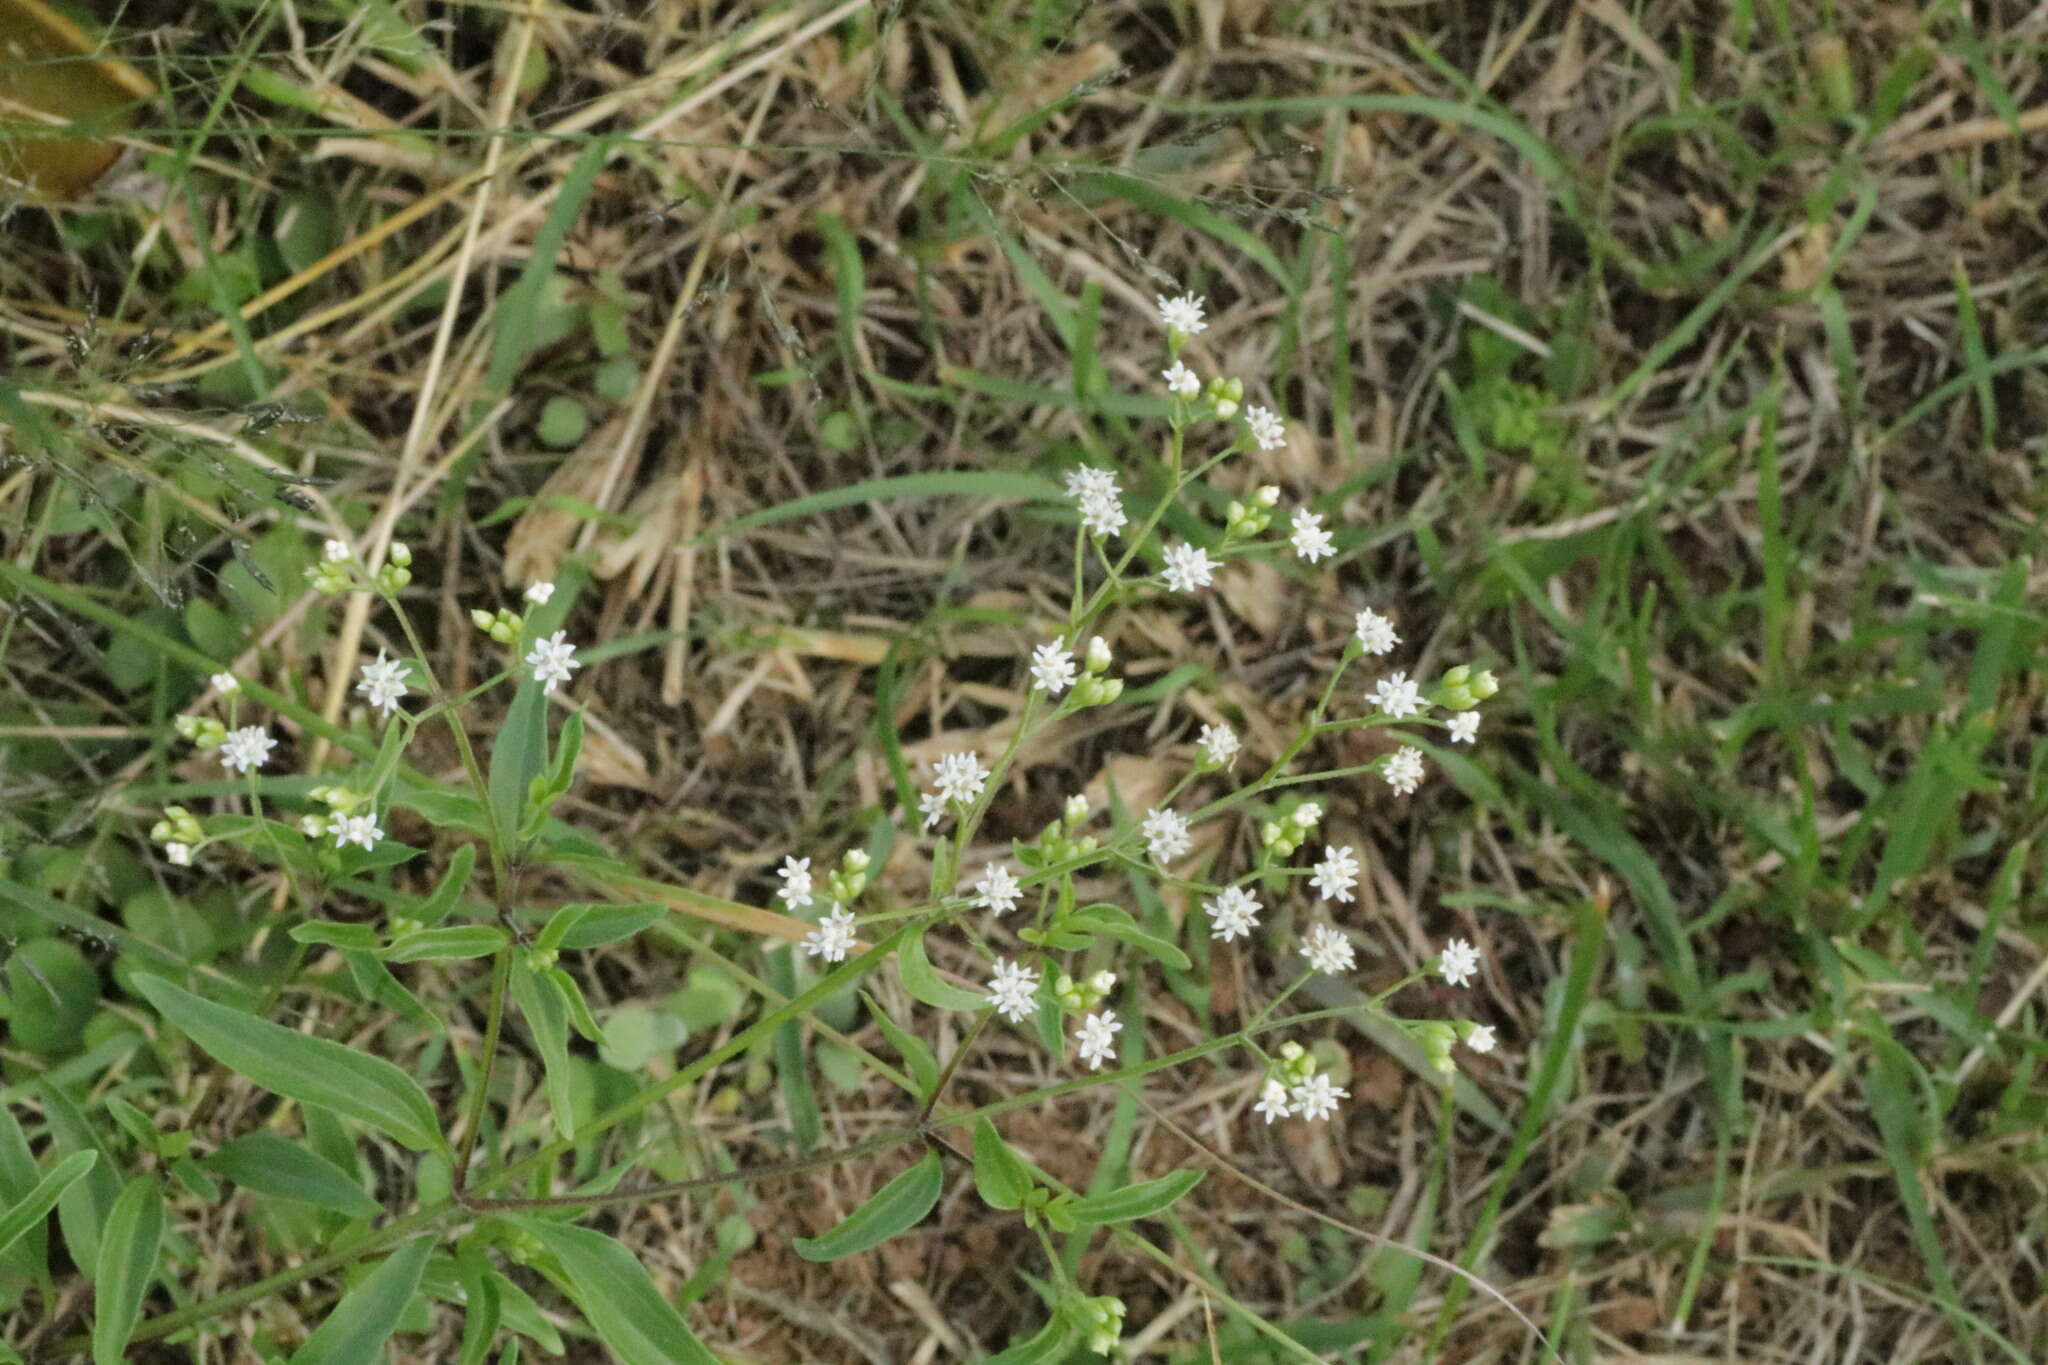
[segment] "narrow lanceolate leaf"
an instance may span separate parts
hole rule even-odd
[[[1158,1214],[1192,1190],[1204,1177],[1202,1171],[1185,1170],[1104,1194],[1078,1199],[1070,1209],[1077,1221],[1088,1224],[1103,1224],[1123,1222]]]
[[[977,1010],[988,1004],[984,995],[952,986],[941,979],[927,957],[921,937],[908,938],[896,954],[899,975],[907,993],[921,1002],[942,1009],[961,1011]]]
[[[931,1151],[912,1167],[895,1178],[833,1228],[819,1238],[799,1238],[793,1243],[798,1254],[809,1261],[828,1261],[871,1249],[918,1224],[934,1207],[943,1189],[942,1161],[937,1152]]]
[[[339,1167],[313,1151],[269,1133],[251,1133],[226,1144],[207,1159],[206,1166],[232,1182],[260,1194],[302,1202],[355,1217],[375,1217],[382,1207]]]
[[[548,976],[532,971],[522,959],[513,961],[510,976],[511,991],[527,1023],[542,1061],[544,1087],[557,1128],[564,1139],[575,1136],[575,1117],[567,1040],[567,1007],[556,984]]]
[[[617,1240],[591,1230],[523,1216],[513,1221],[537,1238],[560,1264],[577,1305],[619,1365],[719,1365],[676,1310],[655,1287],[641,1263]]]
[[[986,1365],[1047,1365],[1066,1358],[1065,1348],[1071,1334],[1070,1327],[1064,1318],[1056,1316],[1045,1328],[1027,1340],[1015,1344],[987,1360]]]
[[[37,1183],[22,1199],[0,1215],[0,1253],[4,1251],[32,1228],[39,1226],[66,1190],[87,1173],[97,1160],[97,1153],[80,1151],[67,1157]]]
[[[973,1142],[973,1170],[977,1189],[984,1201],[997,1210],[1015,1210],[1020,1206],[1033,1185],[1028,1169],[1002,1139],[990,1121],[985,1118],[977,1120]]]
[[[94,1283],[95,1309],[92,1348],[95,1365],[120,1365],[154,1275],[165,1227],[164,1203],[155,1179],[140,1175],[129,1182],[115,1204],[101,1237]]]
[[[399,937],[375,954],[383,961],[401,963],[473,959],[490,955],[506,945],[508,937],[504,930],[493,925],[455,925],[422,929]]]
[[[161,978],[140,973],[133,978],[135,986],[167,1021],[179,1028],[215,1060],[273,1093],[328,1109],[371,1125],[415,1151],[444,1148],[433,1105],[416,1081],[390,1062],[332,1041],[311,1037],[191,994]]]
[[[407,1242],[339,1300],[324,1322],[290,1359],[290,1365],[379,1365],[385,1359],[384,1350],[418,1288],[435,1239],[429,1235]]]

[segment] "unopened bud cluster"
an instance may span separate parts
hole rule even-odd
[[[228,732],[225,725],[217,719],[180,714],[175,720],[174,727],[179,736],[203,750],[219,748],[226,741]]]
[[[1112,1296],[1095,1296],[1071,1302],[1068,1307],[1069,1317],[1076,1329],[1086,1335],[1089,1351],[1107,1356],[1116,1350],[1122,1333],[1127,1309],[1121,1300]]]
[[[165,809],[164,818],[154,824],[149,833],[151,841],[159,843],[182,843],[189,846],[203,841],[203,833],[198,821],[187,808],[180,806],[170,806]]]
[[[1261,841],[1266,852],[1276,860],[1292,856],[1320,821],[1322,810],[1319,804],[1311,801],[1302,803],[1286,816],[1280,819],[1266,822],[1261,828]]]
[[[851,903],[858,899],[868,885],[867,871],[871,861],[868,853],[861,849],[851,849],[843,856],[841,866],[828,875],[826,881],[826,894],[828,899],[843,906]]]
[[[1110,647],[1101,636],[1094,636],[1083,654],[1082,675],[1073,686],[1072,703],[1076,708],[1107,704],[1116,700],[1123,693],[1124,680],[1103,676],[1112,661]]]
[[[334,831],[334,822],[354,813],[370,799],[366,796],[337,786],[323,785],[312,788],[307,794],[310,800],[328,807],[331,815],[308,814],[299,819],[299,830],[308,838],[318,839]]]
[[[476,628],[501,645],[512,645],[518,640],[524,624],[521,615],[505,608],[492,612],[477,608],[471,610],[471,619]]]
[[[1248,501],[1232,500],[1226,508],[1224,538],[1226,542],[1255,537],[1265,532],[1272,523],[1272,511],[1280,501],[1281,491],[1277,485],[1264,485],[1257,489]]]
[[[1457,665],[1443,675],[1434,701],[1455,713],[1471,710],[1498,692],[1498,682],[1490,670],[1475,670],[1467,665]]]
[[[1039,837],[1038,846],[1047,862],[1062,862],[1091,853],[1099,846],[1095,836],[1079,832],[1089,819],[1091,812],[1085,795],[1077,793],[1067,798],[1060,817],[1046,826]]]
[[[1054,997],[1062,1007],[1073,1013],[1086,1013],[1095,1010],[1117,985],[1117,976],[1112,972],[1105,970],[1096,973],[1084,981],[1078,982],[1069,974],[1063,973],[1054,981]]]
[[[321,561],[306,569],[306,577],[313,590],[324,596],[334,596],[364,586],[387,596],[394,595],[410,583],[413,557],[408,545],[395,541],[390,547],[386,562],[373,576],[362,577],[362,565],[346,542],[331,538],[325,544]]]

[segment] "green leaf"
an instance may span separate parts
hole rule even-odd
[[[354,1048],[299,1033],[246,1013],[200,998],[158,977],[137,973],[132,982],[167,1021],[175,1025],[218,1062],[272,1092],[305,1103],[323,1106],[377,1128],[413,1150],[446,1150],[433,1105],[416,1081],[392,1063]]]
[[[1190,958],[1181,949],[1141,928],[1127,910],[1105,903],[1084,907],[1067,917],[1067,923],[1085,925],[1101,935],[1122,941],[1150,955],[1171,971],[1188,971],[1192,965]]]
[[[456,1264],[463,1292],[464,1314],[464,1332],[457,1365],[482,1365],[495,1338],[502,1315],[501,1300],[486,1257],[475,1247],[466,1245],[457,1259]]]
[[[538,1239],[561,1265],[572,1297],[619,1365],[720,1365],[699,1340],[675,1308],[658,1292],[640,1261],[616,1240],[591,1230],[523,1216],[512,1221]]]
[[[1047,1365],[1065,1358],[1065,1348],[1071,1334],[1071,1327],[1063,1317],[1057,1316],[1030,1339],[1011,1346],[986,1360],[985,1365]]]
[[[1028,1168],[1007,1145],[989,1120],[984,1118],[977,1120],[973,1143],[973,1169],[977,1189],[984,1201],[993,1208],[1004,1211],[1019,1209],[1033,1184]]]
[[[807,1261],[828,1261],[874,1248],[922,1221],[936,1204],[943,1187],[943,1163],[937,1151],[930,1151],[916,1164],[895,1178],[820,1238],[795,1238],[794,1249]]]
[[[63,1194],[89,1171],[97,1160],[97,1153],[82,1150],[66,1157],[0,1218],[0,1252],[4,1252],[17,1240],[32,1229],[38,1227]]]
[[[120,1195],[103,1230],[94,1279],[95,1314],[92,1335],[94,1365],[121,1365],[154,1274],[165,1228],[164,1202],[155,1179],[140,1175],[129,1182]]]
[[[251,1133],[226,1144],[205,1161],[207,1167],[234,1183],[264,1195],[306,1203],[354,1217],[375,1217],[382,1209],[347,1173],[315,1152],[269,1133]]]
[[[539,341],[537,321],[555,262],[594,183],[594,179],[612,145],[610,139],[598,138],[586,143],[565,174],[547,216],[536,231],[520,275],[499,306],[484,385],[485,391],[498,396],[509,392],[518,369]]]
[[[547,696],[528,670],[523,675],[493,743],[487,780],[490,807],[501,839],[510,840],[521,827],[528,789],[532,779],[543,771],[546,761]]]
[[[898,1051],[910,1073],[919,1099],[929,1095],[936,1086],[939,1074],[937,1058],[924,1042],[895,1022],[878,1002],[862,993],[870,1016],[874,1020],[888,1042]]]
[[[402,963],[472,959],[491,955],[506,946],[509,940],[504,930],[493,925],[456,925],[418,930],[401,936],[374,954],[383,961]]]
[[[465,844],[459,847],[431,896],[420,904],[411,917],[427,926],[436,925],[451,912],[470,878],[477,856],[475,844]]]
[[[592,1043],[602,1043],[606,1037],[605,1031],[595,1020],[576,980],[565,970],[559,967],[551,967],[543,973],[559,990],[570,1025],[581,1035]]]
[[[942,981],[927,958],[921,937],[909,937],[897,953],[898,972],[906,991],[915,999],[938,1008],[962,1011],[974,1011],[986,1007],[987,1001],[983,995],[954,987]]]
[[[289,936],[297,942],[357,949],[376,949],[379,945],[379,935],[375,927],[367,924],[313,920],[300,923],[289,930]]]
[[[1096,1225],[1129,1221],[1158,1214],[1192,1190],[1204,1178],[1204,1171],[1181,1170],[1162,1177],[1099,1195],[1091,1196],[1074,1201],[1070,1209],[1078,1221]]]
[[[535,947],[538,951],[587,950],[630,938],[655,923],[666,913],[664,906],[652,903],[616,904],[602,903],[572,903],[558,908],[536,938]]]
[[[555,981],[534,972],[523,959],[513,961],[510,979],[511,991],[525,1018],[542,1060],[544,1086],[555,1122],[563,1139],[574,1137],[575,1121],[567,1044],[566,1006]]]
[[[290,1365],[377,1365],[384,1360],[384,1345],[394,1333],[419,1286],[435,1238],[424,1235],[406,1243],[341,1298],[324,1322],[290,1359]]]

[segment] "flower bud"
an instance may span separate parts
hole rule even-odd
[[[1458,665],[1446,671],[1443,675],[1441,681],[1445,687],[1464,687],[1472,676],[1472,671],[1468,665]]]
[[[1216,415],[1220,419],[1227,420],[1235,416],[1240,406],[1237,401],[1228,399],[1218,399],[1215,404]]]
[[[324,817],[312,814],[301,816],[298,823],[299,831],[307,838],[318,839],[327,835],[328,823]]]
[[[856,873],[865,872],[870,865],[871,861],[870,855],[863,849],[852,849],[845,854],[842,863],[843,867],[849,872]]]
[[[476,607],[470,611],[470,618],[478,630],[489,633],[497,621],[493,614]]]
[[[1091,638],[1084,655],[1084,668],[1088,674],[1100,674],[1111,664],[1111,651],[1106,641],[1099,635]]]
[[[389,562],[401,568],[409,568],[413,561],[413,556],[408,545],[402,542],[393,542],[389,551]]]
[[[1271,509],[1277,505],[1281,495],[1281,491],[1278,485],[1263,485],[1255,491],[1254,498],[1255,504],[1262,509]]]
[[[1481,701],[1487,700],[1497,693],[1499,689],[1498,683],[1493,673],[1489,670],[1480,670],[1471,680],[1469,686],[1473,696]]]
[[[1075,793],[1066,799],[1063,807],[1062,818],[1069,827],[1075,827],[1085,822],[1090,816],[1089,803],[1084,793]]]

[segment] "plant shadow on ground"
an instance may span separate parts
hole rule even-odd
[[[2011,126],[2048,96],[2019,19],[1891,7],[1313,6],[1186,4],[537,9],[523,78],[507,79],[519,8],[195,6],[127,5],[112,41],[163,90],[97,204],[10,210],[0,272],[0,543],[10,564],[0,616],[8,1099],[35,1135],[134,1150],[189,1122],[207,1151],[248,1128],[254,1090],[195,1100],[145,1042],[130,937],[203,964],[284,960],[271,887],[225,859],[195,879],[137,844],[167,793],[230,793],[170,735],[206,671],[148,643],[165,636],[337,718],[360,644],[337,650],[301,582],[325,535],[416,546],[414,609],[453,688],[489,673],[466,612],[495,585],[573,577],[587,730],[574,816],[652,878],[754,906],[784,852],[866,845],[929,758],[1001,733],[1019,707],[1017,658],[1065,598],[1066,513],[1034,492],[1082,458],[1156,480],[1154,294],[1199,289],[1213,319],[1190,353],[1288,412],[1294,438],[1217,476],[1211,510],[1269,481],[1332,515],[1341,554],[1325,566],[1239,564],[1201,609],[1133,608],[1114,642],[1138,707],[1062,730],[995,799],[988,838],[1031,838],[1077,789],[1141,809],[1204,723],[1226,718],[1268,752],[1306,717],[1359,608],[1395,614],[1417,673],[1480,657],[1508,684],[1484,732],[1413,799],[1372,784],[1329,793],[1331,837],[1369,855],[1355,919],[1378,935],[1359,987],[1398,982],[1449,933],[1481,945],[1480,987],[1453,1007],[1498,1028],[1503,1052],[1471,1062],[1454,1120],[1433,1083],[1341,1019],[1320,1027],[1356,1098],[1336,1125],[1264,1129],[1238,1076],[1194,1067],[1136,1097],[1089,1089],[1007,1120],[1005,1135],[1070,1186],[1200,1160],[1216,1172],[1153,1230],[1180,1267],[1097,1248],[1085,1272],[1161,1359],[1285,1359],[1204,1296],[1209,1276],[1313,1350],[1358,1360],[1545,1358],[1509,1308],[1386,1240],[1458,1260],[1543,1328],[1564,1359],[2041,1360],[2042,1028],[2039,543],[2038,139]],[[736,1358],[759,1361],[964,1359],[1040,1322],[1032,1249],[964,1200],[872,1255],[816,1266],[791,1253],[901,1169],[885,1160],[600,1215]],[[563,1171],[584,1180],[629,1159],[674,1180],[898,1126],[908,1101],[862,1059],[890,1045],[851,996],[783,1044],[735,1060]],[[606,1041],[574,1053],[574,1105],[601,1112],[815,979],[759,937],[679,916],[578,968]],[[188,1225],[190,1282],[228,1289],[322,1246],[343,1212],[258,1200],[250,1217]],[[1155,1047],[1236,1025],[1272,955],[1204,957],[1152,1002]],[[410,979],[447,1030],[398,1025],[406,1049],[475,1049],[486,981],[429,967]],[[954,1082],[976,1104],[1059,1077],[1016,1035],[984,1046]],[[9,1338],[31,1355],[81,1324],[3,1257]],[[259,1348],[289,1353],[343,1287],[320,1282],[248,1309]],[[544,1123],[549,1104],[522,1034],[495,1094],[506,1130]],[[328,1037],[390,1005],[334,968],[319,986]],[[422,1312],[399,1355],[452,1360],[460,1322]],[[876,877],[913,895],[924,868],[901,849]],[[419,769],[459,773],[457,753],[423,731]],[[1169,897],[1133,909],[1174,933],[1191,908]],[[81,617],[78,596],[147,630]]]

